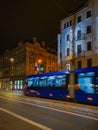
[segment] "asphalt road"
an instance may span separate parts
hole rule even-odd
[[[66,103],[58,101],[52,100],[48,100],[40,98],[28,97],[21,95],[21,93],[16,93],[4,92],[2,95],[0,91],[0,130],[42,130],[40,129],[47,130],[98,130],[98,111],[97,107],[88,106],[84,105],[70,103]]]

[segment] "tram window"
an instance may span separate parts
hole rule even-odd
[[[95,89],[97,95],[98,93],[98,77],[96,77],[96,88]]]
[[[95,92],[94,87],[94,78],[92,77],[84,77],[82,78],[78,78],[79,89],[84,92],[87,93],[94,93]]]
[[[33,83],[33,80],[32,79],[28,79],[28,87],[31,87]]]
[[[47,86],[50,87],[54,87],[55,85],[55,80],[56,76],[49,76],[47,79]]]
[[[78,77],[90,76],[94,76],[95,74],[95,72],[90,72],[86,73],[80,73],[79,72]]]
[[[42,87],[46,87],[47,86],[46,82],[47,78],[46,77],[42,77],[40,78],[39,79],[39,86]]]
[[[90,72],[86,73],[86,76],[94,76],[95,74],[95,72]]]
[[[34,78],[33,86],[35,87],[39,86],[39,77],[35,77],[37,78]]]
[[[55,86],[58,87],[65,87],[66,82],[66,78],[64,74],[64,77],[62,74],[61,76],[57,76],[56,79]]]
[[[79,72],[78,77],[83,77],[87,74],[84,73],[80,73]]]

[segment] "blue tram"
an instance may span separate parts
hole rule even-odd
[[[32,75],[27,76],[25,80],[26,81],[25,84],[26,87],[24,87],[24,94],[30,96],[34,96],[46,98],[50,98],[59,100],[72,101],[74,100],[76,102],[85,103],[93,105],[98,105],[98,67],[93,67],[89,68],[84,68],[73,70],[75,71],[71,73],[75,74],[73,78],[70,78],[71,72],[69,71],[68,70],[56,72],[52,72],[40,74]],[[70,85],[70,80],[71,80],[74,79],[73,85]],[[71,91],[75,92],[74,93],[73,97],[71,97]],[[72,87],[72,89],[69,88]]]
[[[76,83],[78,86],[78,88],[76,88],[75,93],[75,98],[76,102],[88,103],[94,105],[98,105],[98,68],[97,66],[95,67],[86,68],[76,69],[74,72],[76,76]]]

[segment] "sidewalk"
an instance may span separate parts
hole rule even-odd
[[[20,96],[23,95],[23,91],[21,90],[0,90],[0,95],[8,96],[13,95],[19,96],[20,94]]]

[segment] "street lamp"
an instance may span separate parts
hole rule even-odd
[[[13,63],[14,63],[14,58],[10,58],[10,62]]]
[[[35,74],[40,72],[40,68],[42,61],[42,59],[38,59],[34,64]]]
[[[38,63],[41,64],[42,62],[42,60],[40,59],[38,59]]]

